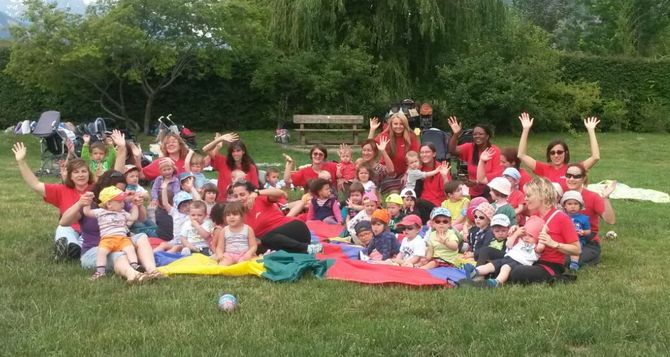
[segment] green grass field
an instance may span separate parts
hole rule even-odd
[[[368,286],[336,281],[321,281],[309,276],[294,284],[280,284],[253,277],[174,277],[146,286],[127,286],[123,280],[114,277],[93,283],[87,280],[91,272],[82,270],[76,263],[52,263],[49,258],[59,213],[23,184],[10,149],[16,137],[3,135],[0,141],[0,161],[6,163],[0,170],[0,211],[3,217],[0,235],[0,321],[1,355],[265,355],[377,355],[381,356],[468,355],[667,355],[670,350],[670,311],[667,304],[669,280],[665,271],[670,244],[670,205],[641,202],[613,201],[617,216],[616,226],[603,225],[601,231],[616,230],[620,239],[604,242],[602,262],[599,267],[580,271],[575,284],[550,286],[509,286],[496,290],[413,288],[402,286]],[[590,173],[591,182],[614,178],[631,186],[669,191],[668,135],[622,134],[599,134],[602,160]],[[282,147],[273,143],[271,131],[241,132],[256,162],[281,162]],[[574,161],[586,158],[588,146],[586,133],[567,137]],[[216,301],[223,291],[237,295],[239,309],[231,315],[217,311]],[[531,135],[531,154],[541,160],[545,145],[554,135]],[[23,137],[29,144],[29,164],[37,169],[39,160],[37,139]],[[495,137],[494,142],[500,146],[517,145],[516,137]],[[307,155],[294,153],[301,163],[307,162]],[[201,145],[207,135],[199,135]]]

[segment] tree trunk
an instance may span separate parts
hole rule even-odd
[[[143,132],[145,135],[149,135],[152,115],[152,111],[153,103],[155,99],[155,94],[151,94],[153,95],[147,95],[146,98],[144,115]]]

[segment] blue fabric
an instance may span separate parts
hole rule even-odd
[[[437,268],[427,270],[434,277],[440,279],[445,280],[451,283],[455,283],[465,278],[465,272],[461,269],[450,267],[439,267]]]
[[[176,253],[158,252],[154,252],[154,257],[156,265],[157,266],[164,266],[184,257],[180,254]]]

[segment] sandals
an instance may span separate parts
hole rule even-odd
[[[127,282],[130,285],[142,285],[150,282],[157,279],[166,278],[163,274],[156,270],[153,271],[149,273],[137,273],[133,279],[128,279]]]
[[[93,281],[97,280],[106,276],[107,275],[103,272],[97,271],[93,273],[93,275],[88,279],[92,281]]]

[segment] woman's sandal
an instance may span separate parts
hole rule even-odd
[[[107,275],[103,272],[96,271],[89,279],[89,280],[93,281],[97,280],[106,276]]]

